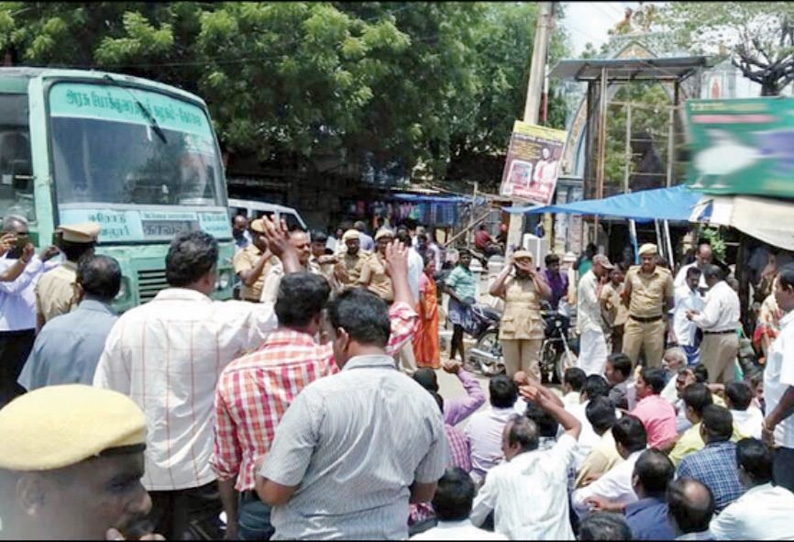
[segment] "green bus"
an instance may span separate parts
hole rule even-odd
[[[122,289],[114,303],[120,312],[152,299],[165,285],[165,258],[170,240],[181,230],[203,230],[215,236],[221,244],[215,298],[228,299],[232,294],[232,260],[234,248],[228,209],[225,177],[220,150],[205,103],[199,97],[171,86],[131,76],[93,71],[19,67],[0,69],[0,217],[15,215],[28,219],[33,243],[40,248],[52,243],[54,230],[60,225],[94,221],[102,225],[97,251],[119,260],[123,274]]]

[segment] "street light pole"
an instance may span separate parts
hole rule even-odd
[[[554,2],[539,2],[539,11],[537,19],[533,49],[523,121],[530,124],[537,124],[542,97],[546,66],[548,46],[551,34]],[[509,223],[508,236],[508,246],[519,246],[521,242],[524,215],[518,214],[511,214]],[[517,201],[513,201],[514,206]]]

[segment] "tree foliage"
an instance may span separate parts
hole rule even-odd
[[[712,54],[729,53],[733,64],[739,68],[745,76],[761,85],[763,95],[776,95],[794,79],[794,4],[786,2],[669,2],[664,11],[664,23],[672,30],[678,43],[687,48],[694,46],[700,51]]]
[[[75,3],[1,2],[0,7],[0,49],[11,51],[19,64],[103,69],[151,78],[197,93],[207,101],[223,147],[234,153],[257,153],[261,158],[331,156],[359,163],[368,161],[381,168],[394,163],[408,175],[416,164],[424,164],[436,179],[447,173],[451,162],[463,155],[474,157],[505,152],[514,120],[522,115],[537,6],[526,3],[347,2],[221,3],[182,2],[168,3],[116,2]],[[565,54],[564,36],[558,34],[551,42],[551,57],[557,60]],[[560,103],[550,103],[550,119],[559,127],[565,114]]]

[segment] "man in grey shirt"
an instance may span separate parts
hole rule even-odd
[[[35,341],[32,351],[17,382],[28,391],[46,386],[79,383],[91,385],[98,362],[111,329],[118,319],[110,304],[119,292],[121,281],[121,271],[117,260],[107,256],[94,255],[81,260],[77,271],[76,284],[78,304],[74,311],[55,317],[45,324]]]
[[[313,382],[300,393],[288,409],[276,430],[274,442],[257,479],[257,492],[263,501],[273,506],[272,521],[277,539],[407,539],[409,503],[429,502],[444,471],[447,458],[447,446],[441,414],[433,398],[418,384],[397,370],[394,359],[384,352],[391,331],[387,305],[373,294],[357,288],[344,292],[330,303],[328,310],[336,364],[342,369],[339,373]],[[388,247],[387,260],[396,300],[413,305],[407,281],[406,249],[400,245]]]

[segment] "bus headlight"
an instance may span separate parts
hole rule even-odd
[[[230,273],[227,271],[223,271],[225,272],[220,273],[218,280],[216,283],[216,289],[223,290],[229,287],[231,280]]]

